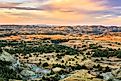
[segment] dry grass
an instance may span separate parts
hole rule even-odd
[[[94,77],[96,76],[92,76],[94,75],[89,74],[87,70],[78,70],[80,71],[75,71],[74,74],[70,74],[72,75],[62,80],[59,81],[104,81],[96,78]]]

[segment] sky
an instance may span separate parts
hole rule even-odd
[[[51,24],[68,25],[78,24],[91,25],[89,24],[98,25],[96,24],[103,25],[121,25],[121,0],[0,0],[0,24]]]

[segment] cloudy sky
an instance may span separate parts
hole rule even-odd
[[[111,25],[121,25],[121,0],[0,0],[0,24],[94,24]]]

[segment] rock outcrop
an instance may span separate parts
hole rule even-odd
[[[37,75],[32,71],[26,70],[22,70],[20,74],[25,77],[31,77]]]
[[[13,57],[15,56],[13,56],[7,52],[3,50],[3,51],[0,55],[0,59],[1,61],[5,61],[13,63],[16,63],[16,59]]]
[[[108,80],[113,81],[121,81],[121,69],[119,68],[120,69],[112,70],[112,72],[108,72],[100,74],[100,76],[102,76],[105,81],[110,81]]]

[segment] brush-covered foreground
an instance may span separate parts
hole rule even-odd
[[[115,49],[102,46],[100,43],[95,43],[91,41],[87,40],[82,40],[72,39],[67,41],[63,40],[53,40],[47,39],[49,40],[40,39],[42,40],[26,41],[9,41],[1,40],[0,43],[0,81],[9,81],[7,80],[14,81],[21,80],[21,81],[25,80],[40,81],[86,81],[120,81],[121,79],[121,68],[120,70],[121,63],[120,65],[121,59],[120,61],[121,56],[121,52],[120,48],[119,49]],[[81,47],[76,46],[75,42],[81,43]],[[74,45],[72,47],[68,46],[73,42]],[[116,43],[115,42],[119,48],[120,46],[120,45]]]

